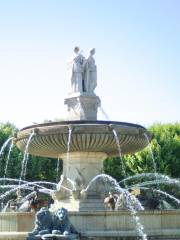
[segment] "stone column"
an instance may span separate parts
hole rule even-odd
[[[63,159],[63,174],[69,178],[74,182],[76,183],[76,187],[80,189],[86,188],[89,182],[96,176],[101,173],[102,173],[103,167],[103,161],[106,157],[107,159],[107,154],[102,152],[71,152],[68,154],[61,154],[59,157]]]

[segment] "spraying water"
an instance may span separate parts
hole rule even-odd
[[[156,163],[152,149],[150,143],[149,138],[147,134],[148,133],[144,133],[144,135],[148,144],[148,149],[151,155],[151,156],[153,163],[154,172],[157,173],[157,168]]]
[[[137,213],[136,209],[140,210],[144,210],[144,209],[139,201],[126,190],[120,187],[118,183],[115,179],[108,175],[104,174],[100,174],[93,178],[89,183],[86,188],[82,190],[82,194],[90,189],[95,182],[101,179],[103,180],[104,184],[110,184],[111,190],[113,189],[115,192],[119,194],[119,198],[116,203],[115,209],[118,209],[118,205],[120,201],[120,196],[125,196],[126,203],[127,207],[130,211],[136,226],[136,231],[137,229],[138,234],[143,240],[147,240],[147,235],[143,232],[144,228],[142,224],[140,223],[140,219],[137,215]]]
[[[4,183],[5,185],[5,180],[7,172],[9,162],[10,158],[10,156],[13,146],[13,141],[12,141],[10,146],[7,158],[5,167],[4,176]]]
[[[102,107],[101,105],[100,107],[99,107],[102,113],[106,120],[110,121],[110,119],[108,115],[106,113]]]
[[[2,156],[4,151],[6,147],[9,143],[11,140],[12,142],[13,137],[11,137],[7,139],[3,145],[0,151],[0,162],[1,160],[1,156]]]
[[[122,172],[124,177],[126,177],[126,173],[124,163],[122,156],[122,153],[120,143],[119,138],[115,129],[112,128],[112,131],[114,135],[116,142],[119,154],[120,160],[121,158],[122,168]]]
[[[66,171],[68,171],[67,167],[69,167],[69,157],[70,149],[71,139],[72,133],[72,129],[71,125],[68,125],[68,135],[67,150],[67,162]],[[66,173],[65,174],[66,176]]]
[[[26,145],[23,159],[22,164],[21,172],[20,177],[20,181],[21,181],[22,178],[26,179],[25,178],[26,170],[28,158],[28,149],[32,138],[35,134],[36,133],[32,132],[29,137]],[[19,181],[19,185],[20,183]]]
[[[59,173],[60,163],[60,159],[58,157],[57,161],[56,172],[56,182],[60,181],[59,180]]]

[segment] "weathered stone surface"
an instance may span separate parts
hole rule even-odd
[[[82,235],[82,239],[107,239],[111,239],[115,240],[120,239],[137,239],[137,234],[130,212],[126,211],[101,211],[97,212],[88,211],[84,212],[70,212],[70,221],[75,227]],[[148,211],[138,212],[138,217],[139,215],[141,223],[144,227],[144,231],[148,234],[148,239],[154,240],[158,239],[165,240],[176,239],[180,239],[180,210],[169,210],[167,211]],[[0,235],[0,239],[5,240],[22,240],[26,239],[28,230],[32,232],[33,226],[27,225],[23,232],[18,231],[18,227],[20,229],[17,225],[21,223],[18,223],[18,221],[16,226],[1,226]],[[14,214],[18,220],[18,215],[21,216],[21,213],[0,213],[0,218],[2,214],[4,218],[6,214],[10,218],[14,218]],[[29,216],[32,213],[24,213],[23,219],[28,222]],[[7,220],[6,225],[10,225],[12,223]]]
[[[67,153],[68,140],[69,132],[69,128],[72,128],[72,132],[70,146],[70,152],[101,152],[105,153],[109,156],[119,156],[119,152],[116,140],[113,134],[112,130],[115,129],[119,140],[122,155],[124,154],[133,153],[141,150],[149,144],[145,135],[146,133],[149,139],[150,139],[149,135],[146,129],[139,125],[134,124],[117,122],[107,121],[71,121],[69,122],[56,122],[45,124],[40,124],[31,126],[20,130],[16,139],[16,144],[20,149],[24,151],[29,136],[32,131],[36,132],[31,141],[28,150],[29,153],[34,155],[50,157],[57,158],[60,154]]]
[[[71,120],[90,120],[94,121],[97,120],[97,110],[101,103],[99,97],[95,95],[91,95],[84,93],[82,95],[82,93],[79,95],[75,94],[71,95],[65,99],[65,104],[67,104],[68,108],[68,119]]]

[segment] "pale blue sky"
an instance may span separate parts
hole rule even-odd
[[[40,123],[46,119],[65,118],[66,110],[63,99],[67,96],[69,84],[66,68],[67,59],[72,54],[74,46],[78,45],[86,56],[90,48],[95,47],[96,51],[95,57],[98,70],[98,85],[96,92],[101,99],[103,108],[111,120],[137,123],[147,126],[157,122],[177,122],[180,118],[180,0],[93,0],[89,1],[77,0],[20,0],[0,0],[0,122],[10,121],[20,128],[36,122]],[[97,119],[106,119],[100,112]]]

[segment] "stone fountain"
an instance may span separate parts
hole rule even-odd
[[[86,59],[79,52],[79,47],[74,48],[74,54],[69,64],[69,70],[71,74],[71,92],[65,100],[68,110],[68,121],[60,122],[53,122],[45,124],[40,124],[27,127],[21,130],[17,136],[16,145],[24,152],[29,137],[31,133],[35,133],[28,148],[28,152],[33,155],[55,158],[59,158],[63,159],[63,176],[59,184],[72,190],[72,194],[59,187],[53,196],[56,202],[56,207],[65,207],[69,210],[73,211],[92,210],[105,210],[102,201],[101,195],[98,188],[85,194],[81,194],[82,190],[86,188],[89,182],[96,176],[102,172],[103,168],[103,160],[110,156],[117,156],[136,152],[146,147],[148,143],[147,138],[149,134],[145,128],[139,125],[128,123],[108,121],[97,121],[97,111],[101,103],[100,98],[94,92],[97,82],[97,75],[95,61],[93,57],[95,49],[90,50],[90,56]],[[115,138],[114,133],[115,132],[118,139]],[[118,147],[118,143],[120,147],[120,153]]]
[[[136,224],[133,219],[131,211],[107,211],[104,206],[103,201],[104,196],[102,193],[103,183],[97,184],[92,188],[88,188],[90,181],[98,175],[102,174],[103,166],[103,160],[110,156],[121,156],[125,154],[138,152],[147,146],[151,138],[151,136],[145,128],[136,124],[111,121],[101,121],[97,120],[97,115],[98,109],[101,105],[100,99],[95,93],[95,89],[97,85],[97,70],[94,59],[95,49],[92,49],[87,59],[81,54],[79,48],[75,46],[74,53],[68,64],[68,69],[70,73],[71,91],[65,100],[68,110],[68,120],[61,122],[53,122],[33,125],[24,128],[19,131],[15,140],[17,147],[23,151],[25,151],[30,135],[32,137],[28,147],[28,153],[32,155],[63,159],[63,172],[61,179],[52,195],[55,202],[49,210],[53,212],[62,207],[68,209],[71,221],[83,239],[134,239],[138,238],[138,234],[136,230]],[[177,211],[140,211],[138,214],[147,234],[153,238],[150,239],[168,239],[172,236],[177,240],[180,235],[180,213]],[[16,215],[11,213],[10,216],[14,221],[9,228],[9,233],[0,233],[0,239],[26,239],[26,231],[31,231],[33,227],[34,217],[33,213],[16,213]],[[0,222],[7,222],[8,216],[0,214]],[[140,239],[147,239],[142,234]],[[13,225],[15,221],[16,225]]]

